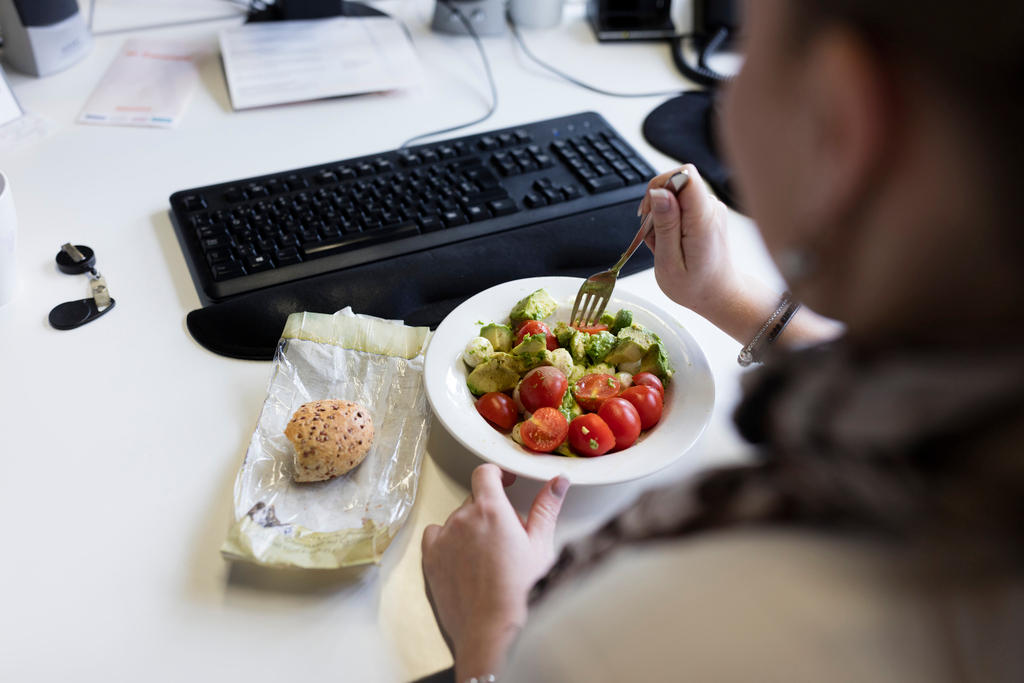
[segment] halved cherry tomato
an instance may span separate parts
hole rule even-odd
[[[542,366],[529,371],[523,378],[518,387],[520,400],[525,410],[529,412],[533,412],[542,407],[559,408],[568,385],[568,380],[562,371],[554,367],[548,366]]]
[[[635,385],[622,392],[621,397],[633,404],[639,414],[642,429],[646,430],[654,426],[661,418],[663,403],[661,394],[655,388],[645,385]]]
[[[595,334],[604,331],[608,331],[609,329],[608,325],[597,323],[592,325],[586,326],[574,326],[574,329],[583,332],[590,334]]]
[[[595,414],[584,414],[573,419],[568,428],[569,443],[574,452],[581,456],[592,457],[603,455],[616,445],[615,437],[612,431],[602,418]]]
[[[501,392],[489,392],[480,397],[476,402],[476,408],[479,414],[500,430],[511,430],[518,420],[518,412],[513,399]]]
[[[552,451],[565,441],[569,428],[566,418],[559,410],[549,407],[541,407],[532,414],[530,418],[520,425],[520,435],[525,446],[532,451],[544,453]]]
[[[526,320],[518,327],[516,335],[516,345],[520,344],[527,335],[544,334],[546,337],[546,346],[547,350],[552,351],[558,348],[558,344],[557,339],[546,324],[540,321],[532,320]]]
[[[650,372],[640,372],[633,376],[633,381],[634,385],[644,385],[653,387],[658,390],[662,397],[664,399],[665,390],[662,381],[657,376]]]
[[[628,400],[618,397],[614,397],[606,400],[600,407],[598,414],[605,422],[611,430],[615,438],[615,450],[622,450],[634,444],[641,431],[641,420],[638,411]]]
[[[619,394],[622,385],[614,375],[601,373],[587,375],[578,380],[573,387],[573,394],[580,406],[585,410],[591,412],[596,412],[604,401]]]

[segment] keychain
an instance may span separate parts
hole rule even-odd
[[[84,245],[73,245],[69,243],[63,245],[56,257],[57,266],[63,272],[69,274],[89,274],[92,298],[66,302],[56,306],[48,313],[51,326],[59,330],[70,330],[81,326],[98,318],[113,308],[116,302],[110,295],[104,278],[95,268],[95,255],[92,249]]]

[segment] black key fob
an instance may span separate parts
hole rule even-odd
[[[112,309],[115,304],[115,299],[110,299],[109,305],[100,310],[94,298],[88,298],[80,300],[66,302],[56,306],[50,311],[48,319],[51,326],[59,330],[71,330],[97,319]]]

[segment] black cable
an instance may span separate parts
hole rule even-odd
[[[450,0],[438,0],[438,4],[443,6],[456,16],[466,29],[475,42],[480,54],[486,72],[492,100],[489,110],[482,116],[472,121],[447,128],[418,135],[405,141],[400,147],[400,149],[408,147],[412,143],[419,140],[456,131],[482,122],[490,118],[498,106],[498,94],[494,77],[482,42],[469,20],[461,10],[451,4]]]
[[[539,59],[530,51],[520,33],[512,17],[508,13],[507,21],[515,38],[525,54],[534,62],[548,71],[582,88],[607,96],[626,98],[662,97],[679,94],[687,88],[647,93],[621,93],[610,91],[585,83]]]
[[[723,46],[729,37],[729,30],[723,26],[705,43],[701,46],[699,35],[690,34],[676,37],[672,39],[672,54],[673,60],[680,72],[693,81],[704,86],[713,87],[731,80],[733,76],[724,75],[708,67],[708,59]],[[689,39],[693,39],[698,52],[698,64],[689,64],[684,57],[684,42]]]

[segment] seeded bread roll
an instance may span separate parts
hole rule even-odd
[[[295,447],[295,463],[293,479],[297,482],[323,481],[347,473],[360,464],[367,455],[374,437],[374,426],[368,410],[357,403],[330,399],[303,404],[295,413],[285,429],[285,435]]]

